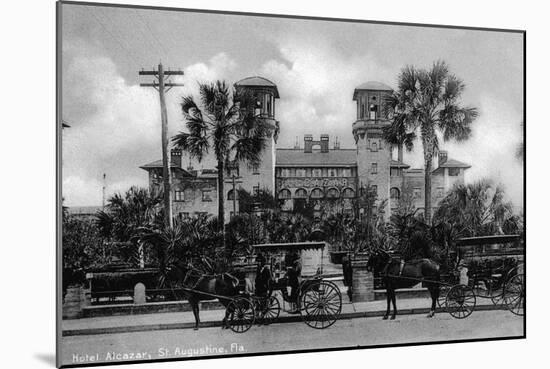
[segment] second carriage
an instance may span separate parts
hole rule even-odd
[[[459,239],[456,244],[457,250],[455,265],[443,279],[447,282],[442,284],[448,286],[440,296],[439,303],[441,307],[446,309],[452,316],[459,319],[468,317],[473,311],[479,298],[490,299],[494,305],[502,305],[516,315],[523,315],[525,302],[525,283],[523,259],[524,255],[524,248],[520,235],[498,235],[494,236],[471,237]]]

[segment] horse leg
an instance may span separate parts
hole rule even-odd
[[[393,320],[396,318],[397,311],[396,304],[396,295],[395,290],[396,289],[392,288],[391,293],[391,299],[393,307],[393,313],[390,319]]]
[[[199,314],[199,302],[194,299],[189,299],[189,303],[191,304],[195,320],[195,325],[194,330],[198,330],[199,328],[200,319]]]
[[[387,308],[385,315],[383,316],[383,320],[387,320],[389,316],[390,312],[390,304],[391,294],[391,290],[388,286],[386,289]]]
[[[228,309],[225,309],[224,318],[222,320],[222,330],[225,329],[229,328],[228,322],[228,318],[229,314],[230,313]]]
[[[427,316],[428,318],[432,318],[435,314],[436,304],[437,299],[439,298],[439,286],[430,286],[429,289],[432,300],[431,309],[428,315]]]

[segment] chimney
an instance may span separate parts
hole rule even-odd
[[[304,137],[304,153],[312,153],[313,139],[312,135],[310,134],[305,134]]]
[[[171,163],[173,163],[173,165],[179,168],[182,168],[182,150],[180,149],[172,149],[171,152]]]
[[[320,139],[321,153],[328,153],[329,151],[329,135],[327,134],[321,134]]]
[[[438,156],[438,165],[439,167],[447,161],[448,155],[447,151],[440,150]]]
[[[295,150],[299,150],[300,148],[299,139],[298,141],[298,136],[296,136],[295,145],[294,143],[294,148]]]

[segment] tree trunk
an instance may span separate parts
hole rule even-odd
[[[426,225],[431,223],[431,203],[432,205],[431,196],[431,183],[432,161],[432,155],[428,154],[425,161],[425,188],[424,217]]]
[[[225,220],[224,217],[225,214],[224,209],[224,173],[225,169],[223,160],[218,160],[218,219],[218,223],[219,229],[222,233],[224,251],[226,248]]]

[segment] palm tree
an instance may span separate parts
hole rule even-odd
[[[258,165],[261,158],[261,152],[265,149],[268,129],[261,119],[254,115],[254,109],[257,102],[253,94],[245,89],[231,92],[227,84],[223,80],[211,84],[199,83],[200,102],[202,109],[198,106],[192,96],[187,96],[182,99],[181,106],[188,132],[181,132],[172,138],[172,142],[179,148],[187,152],[191,157],[201,162],[206,155],[212,150],[217,163],[218,201],[218,216],[220,229],[225,235],[224,206],[224,181],[225,171],[231,166],[241,162],[251,165]]]
[[[124,194],[117,193],[108,199],[105,210],[99,211],[96,215],[96,223],[98,227],[100,235],[105,239],[112,241],[117,242],[123,253],[130,253],[130,257],[138,260],[143,266],[144,260],[144,251],[137,238],[144,227],[162,227],[163,214],[162,205],[162,192],[154,191],[150,191],[146,189],[137,187],[132,187]],[[130,249],[126,250],[124,245],[130,245]]]
[[[398,78],[398,89],[384,101],[384,110],[391,122],[390,126],[385,129],[385,137],[388,142],[399,145],[403,144],[410,150],[413,146],[413,141],[418,132],[423,146],[425,174],[425,200],[424,215],[426,223],[430,223],[431,215],[431,182],[432,162],[439,149],[438,133],[442,135],[444,142],[453,139],[460,142],[469,138],[471,134],[471,124],[479,114],[475,107],[464,107],[460,105],[460,97],[465,88],[463,81],[449,72],[447,64],[442,61],[436,61],[430,70],[418,69],[412,66],[405,67],[401,72]]]
[[[471,184],[455,186],[439,204],[439,207],[434,215],[434,223],[438,223],[447,224],[451,232],[450,237],[452,240],[462,237],[469,237],[491,235],[499,233],[503,233],[507,230],[515,230],[519,228],[512,225],[521,218],[513,214],[513,208],[511,203],[505,200],[504,191],[500,186],[494,186],[489,180],[481,180]]]

